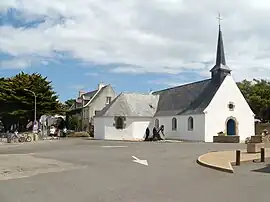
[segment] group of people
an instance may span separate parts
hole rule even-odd
[[[156,129],[156,127],[154,127],[152,132],[152,136],[150,136],[150,130],[148,127],[146,130],[146,134],[145,141],[154,141],[163,140],[165,138],[164,131],[164,125],[161,125],[160,128]],[[160,133],[162,133],[163,139],[160,134]]]

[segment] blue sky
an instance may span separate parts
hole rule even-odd
[[[223,5],[213,0],[204,0],[202,4],[197,1],[155,0],[147,3],[141,0],[133,0],[127,1],[121,0],[110,2],[103,0],[98,1],[82,0],[73,1],[49,0],[43,2],[36,0],[2,0],[0,4],[0,76],[8,77],[13,76],[21,71],[29,73],[37,72],[49,78],[60,97],[61,101],[76,97],[79,90],[91,91],[95,89],[100,81],[112,85],[116,92],[140,92],[147,93],[151,90],[157,90],[207,78],[210,76],[209,71],[214,64],[218,29],[216,17],[218,11],[222,10],[225,16],[222,25],[227,62],[233,71],[233,76],[237,80],[256,78],[270,77],[270,60],[267,53],[270,49],[270,44],[265,41],[268,31],[262,27],[269,27],[267,19],[269,7],[264,5],[264,10],[253,5],[251,0],[248,4],[244,1],[240,0],[236,10],[234,3]],[[199,6],[194,8],[194,3]]]

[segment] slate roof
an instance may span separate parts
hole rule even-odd
[[[212,74],[213,78],[192,83],[163,90],[159,91],[153,92],[154,95],[160,95],[156,116],[166,116],[181,115],[196,114],[203,113],[204,110],[209,104],[226,76],[226,74],[218,74],[216,75]],[[230,72],[231,71],[226,64],[223,42],[222,33],[219,25],[219,30],[217,47],[216,58],[216,63],[214,67],[210,71]]]
[[[167,116],[180,115],[195,114],[202,113],[204,109],[208,106],[218,89],[221,83],[217,83],[212,81],[211,79],[206,79],[208,80],[204,80],[184,85],[166,89],[164,90],[153,92],[153,95],[160,95],[157,111],[155,115],[158,116]]]
[[[82,96],[83,96],[85,100],[89,100],[99,91],[97,90],[93,90],[95,91],[91,91],[83,94]]]
[[[122,93],[116,97],[113,101],[99,112],[97,113],[96,117],[107,116],[120,116],[139,117],[152,117],[155,115],[157,108],[159,97],[158,95],[141,94],[135,93]]]
[[[90,93],[94,93],[92,94],[89,93],[88,97],[86,97],[87,99],[86,101],[87,101],[85,105],[83,106],[86,106],[90,104],[93,100],[94,96],[96,97],[102,93],[106,88],[107,87],[110,85],[107,85],[103,86],[99,91],[97,90]],[[89,98],[89,101],[88,99]]]
[[[98,92],[98,89],[82,94],[82,96],[77,98],[76,101],[76,107],[75,109],[75,105],[72,105],[70,109],[70,110],[74,110],[80,108],[81,108],[89,104],[90,104],[91,99],[96,95],[97,97],[102,91],[103,93],[103,90],[109,85],[107,85],[103,86]],[[83,106],[82,103],[82,97],[83,99]]]

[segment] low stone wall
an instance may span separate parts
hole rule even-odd
[[[255,125],[255,133],[256,135],[260,135],[263,130],[266,130],[270,132],[270,123],[258,123],[256,124]]]
[[[264,143],[248,143],[247,146],[247,153],[258,153],[262,150],[260,149],[265,147]]]
[[[216,143],[239,143],[240,141],[240,137],[238,136],[214,136],[213,138],[213,142]]]
[[[259,135],[254,135],[256,136],[251,136],[250,142],[253,143],[259,143],[263,142],[263,137]]]

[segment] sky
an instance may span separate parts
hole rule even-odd
[[[29,73],[39,72],[50,80],[61,101],[76,97],[79,90],[88,91],[96,89],[99,82],[112,85],[116,92],[136,92],[143,93],[192,82],[210,77],[210,69],[214,66],[215,60],[218,26],[217,16],[220,11],[222,17],[221,26],[227,63],[232,70],[232,75],[236,81],[255,78],[264,79],[269,79],[270,75],[270,13],[270,2],[266,0],[228,0],[224,1],[208,0],[114,0],[45,0],[0,0],[0,77],[8,77],[13,76],[22,71]]]

